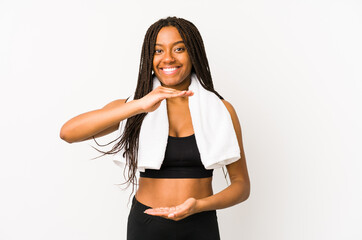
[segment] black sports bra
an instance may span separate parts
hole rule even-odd
[[[200,154],[198,150],[196,142],[195,135],[194,134],[189,136],[183,137],[178,137],[168,136],[168,141],[167,145],[164,159],[160,169],[159,170],[149,169],[145,169],[145,172],[140,172],[140,177],[157,178],[205,178],[213,176],[213,169],[207,170],[203,165],[201,161]]]

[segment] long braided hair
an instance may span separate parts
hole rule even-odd
[[[134,99],[139,99],[143,97],[153,90],[153,60],[157,35],[161,28],[168,26],[176,27],[184,42],[192,64],[192,68],[191,72],[196,74],[201,84],[205,89],[215,93],[220,99],[225,99],[215,91],[214,88],[207,58],[202,38],[198,30],[194,24],[184,19],[175,17],[167,17],[167,18],[159,20],[150,26],[145,35],[141,54],[137,86],[134,95]],[[132,185],[132,191],[130,196],[133,194],[135,185],[137,185],[136,171],[137,172],[139,134],[142,123],[147,113],[142,113],[128,118],[123,132],[118,138],[105,145],[100,145],[96,142],[98,146],[105,146],[118,140],[110,151],[105,152],[97,149],[96,150],[103,153],[102,157],[107,154],[114,154],[124,149],[123,157],[126,158],[126,164],[128,167],[128,171],[126,176],[126,168],[124,168],[123,175],[128,180],[120,185],[127,184],[127,189],[131,183]]]

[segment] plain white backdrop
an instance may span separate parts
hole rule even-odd
[[[123,182],[122,171],[109,157],[89,160],[100,155],[90,146],[96,146],[92,141],[68,144],[59,138],[60,127],[68,120],[81,113],[100,108],[116,99],[128,97],[135,90],[142,42],[147,28],[158,19],[173,15],[190,20],[197,26],[203,37],[216,90],[236,109],[241,124],[245,151],[251,182],[251,195],[247,201],[233,207],[217,211],[222,240],[322,240],[357,240],[362,239],[361,223],[362,219],[361,132],[362,52],[362,2],[355,0],[328,0],[300,1],[293,0],[199,1],[83,1],[79,0],[49,1],[42,0],[22,1],[0,0],[0,55],[1,103],[0,220],[0,239],[7,240],[58,240],[69,239],[76,240],[125,239],[127,219],[130,205],[127,205],[130,189],[122,191],[115,184]],[[215,172],[213,184],[215,193],[227,186],[220,169]],[[98,139],[101,144],[113,139],[113,135]]]

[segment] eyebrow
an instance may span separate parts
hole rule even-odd
[[[180,43],[184,43],[184,41],[178,41],[172,44],[175,45]],[[162,46],[164,45],[157,43],[154,45]]]

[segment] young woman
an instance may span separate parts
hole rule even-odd
[[[115,100],[100,109],[81,114],[71,119],[63,125],[60,134],[61,138],[70,143],[82,141],[106,135],[117,130],[123,120],[127,122],[120,141],[116,143],[112,150],[106,153],[113,154],[124,149],[127,160],[128,174],[128,182],[134,186],[136,181],[138,144],[142,122],[147,114],[158,109],[162,101],[166,101],[169,127],[166,154],[160,169],[147,169],[140,173],[138,188],[133,198],[132,205],[128,219],[127,240],[178,239],[216,240],[220,238],[216,210],[226,208],[242,202],[248,198],[250,191],[250,184],[242,142],[241,127],[236,113],[232,105],[221,97],[214,89],[203,43],[200,33],[192,23],[182,18],[169,17],[160,20],[151,25],[146,34],[143,45],[138,81],[133,100],[123,99]],[[213,195],[212,182],[212,169],[206,169],[202,164],[195,139],[195,133],[189,106],[189,98],[194,97],[194,92],[188,90],[191,83],[191,74],[196,76],[203,88],[215,94],[224,105],[230,115],[240,151],[240,159],[226,165],[231,184],[221,192]],[[152,80],[156,76],[161,85],[153,89]],[[183,161],[173,161],[178,155],[183,155]]]

